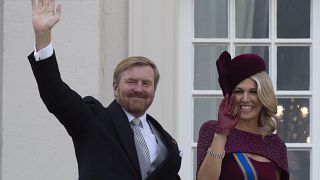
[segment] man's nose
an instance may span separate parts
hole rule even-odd
[[[138,82],[138,84],[137,82],[134,90],[137,92],[142,92],[143,90],[143,86],[141,82]]]

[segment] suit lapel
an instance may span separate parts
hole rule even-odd
[[[110,114],[112,118],[113,123],[120,139],[120,142],[123,147],[124,150],[135,168],[140,175],[140,168],[136,150],[134,142],[134,135],[131,128],[126,115],[119,104],[115,101],[113,101],[107,109],[108,110],[110,111]]]
[[[167,133],[157,121],[151,117],[152,116],[147,115],[147,118],[152,125],[156,128],[161,139],[167,150],[167,154],[163,161],[160,164],[148,177],[147,179],[152,179],[158,175],[164,169],[162,168],[166,168],[166,166],[168,163],[172,163],[171,161],[175,159],[176,154],[178,153],[176,141],[168,134]]]
[[[164,141],[162,136],[158,130],[157,127],[156,129],[152,123],[149,123],[152,130],[157,139],[157,147],[159,152],[158,156],[151,165],[150,167],[150,171],[153,172],[164,160],[167,156],[167,150],[166,146],[163,141]]]

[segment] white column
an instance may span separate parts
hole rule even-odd
[[[100,76],[100,97],[101,101],[105,106],[109,105],[114,98],[112,86],[113,79],[112,78],[114,70],[116,66],[120,61],[128,56],[128,22],[129,14],[128,12],[129,0],[101,0],[101,21],[100,44],[101,68],[102,68]]]
[[[164,127],[168,131],[176,137],[176,125],[177,119],[175,119],[176,110],[175,105],[176,72],[176,1],[168,0],[129,0],[129,55],[139,55],[144,56],[154,61],[158,67],[160,72],[160,81],[156,93],[155,99],[149,111],[149,113],[155,117]]]
[[[3,82],[2,78],[3,70],[3,28],[0,28],[0,74],[1,72],[0,79],[0,113],[0,132],[2,135],[2,98],[3,100],[2,96]],[[2,138],[0,140],[0,162],[2,162]],[[0,27],[3,27],[3,14],[4,13],[0,13]],[[0,1],[0,6],[1,12],[3,12],[4,7],[3,6],[3,1]],[[0,169],[2,169],[2,163],[0,165]],[[0,178],[1,180],[1,175],[2,173],[0,170]]]
[[[192,77],[192,69],[191,62],[193,58],[192,45],[190,42],[192,42],[192,21],[191,12],[192,8],[189,0],[179,0],[178,29],[179,34],[177,35],[178,39],[178,53],[177,82],[178,86],[177,87],[177,94],[176,98],[177,106],[177,111],[176,116],[178,120],[178,125],[177,127],[179,140],[184,150],[183,159],[180,172],[181,179],[188,180],[193,180],[195,175],[193,172],[193,167],[192,165],[194,160],[192,147],[195,147],[195,144],[192,144],[193,140],[193,102],[191,88],[193,86],[191,81]]]
[[[313,44],[312,48],[311,57],[312,61],[311,62],[311,72],[312,92],[313,96],[312,100],[310,104],[312,113],[310,117],[311,121],[311,142],[313,146],[310,159],[311,161],[311,167],[310,165],[311,171],[311,180],[319,179],[320,175],[319,166],[320,168],[320,130],[319,132],[320,124],[319,118],[320,116],[320,92],[319,71],[320,63],[319,59],[320,55],[320,23],[319,21],[320,13],[318,10],[320,6],[320,1],[311,1],[311,11],[313,19],[311,25],[312,29],[311,32],[311,36],[313,40],[312,44]]]

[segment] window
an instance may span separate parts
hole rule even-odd
[[[314,9],[320,8],[320,3],[309,0],[200,0],[188,0],[179,2],[180,14],[179,49],[178,94],[178,130],[185,148],[184,162],[188,165],[182,165],[182,174],[186,173],[185,178],[195,177],[196,165],[196,150],[199,128],[206,120],[217,119],[218,106],[222,98],[222,94],[217,79],[218,79],[215,62],[218,57],[224,50],[228,50],[232,57],[244,53],[256,53],[264,58],[268,67],[267,71],[272,79],[278,100],[278,116],[282,121],[277,131],[278,135],[285,141],[288,149],[289,168],[291,179],[314,179],[318,176],[316,170],[319,164],[315,159],[319,159],[319,139],[314,137],[320,137],[317,131],[320,127],[320,123],[316,122],[319,112],[314,108],[320,106],[319,96],[316,92],[320,85],[320,81],[316,81],[315,77],[319,77],[319,73],[314,65],[320,65],[316,60],[320,58],[319,40],[320,24],[316,20],[320,18],[320,13],[314,12]],[[187,130],[192,130],[192,135],[182,136],[190,131]],[[181,82],[187,78],[189,82]]]

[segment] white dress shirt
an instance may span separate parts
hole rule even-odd
[[[143,127],[139,127],[141,132],[143,136],[149,151],[150,159],[150,163],[151,163],[156,159],[159,154],[157,143],[157,141],[156,137],[152,131],[149,124],[146,119],[146,112],[143,116],[139,117],[136,117],[139,119],[141,120],[142,124]],[[123,109],[127,116],[129,121],[129,123],[134,119],[136,118],[132,115]]]

